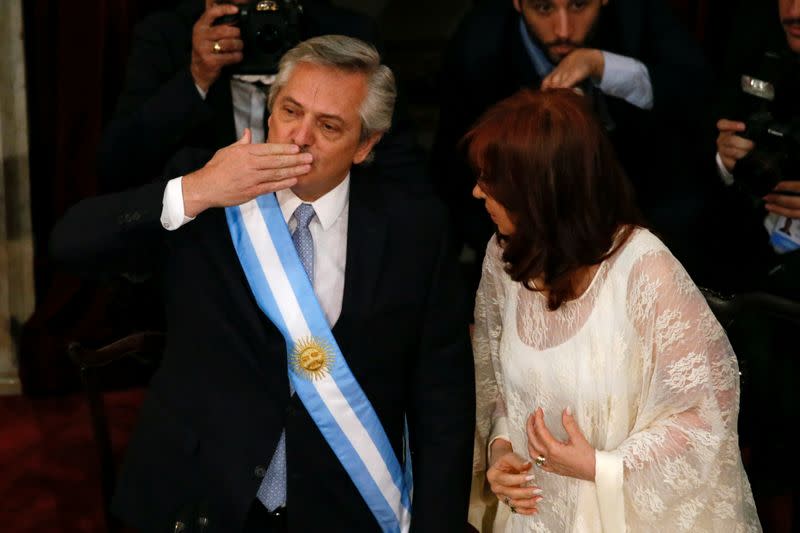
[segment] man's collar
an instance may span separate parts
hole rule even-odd
[[[519,15],[519,30],[524,47],[533,64],[535,70],[538,76],[543,79],[553,70],[554,66],[545,53],[533,40],[529,32],[523,16]]]
[[[350,173],[349,172],[342,182],[330,191],[311,203],[323,230],[328,230],[338,218],[347,204],[349,199],[350,181]],[[299,205],[304,202],[290,189],[284,189],[276,192],[276,196],[284,218],[287,224]]]

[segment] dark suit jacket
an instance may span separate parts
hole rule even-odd
[[[173,155],[185,148],[198,148],[213,151],[233,143],[236,138],[229,73],[225,72],[210,88],[205,101],[200,97],[190,72],[191,44],[193,26],[204,10],[204,0],[184,0],[173,9],[155,13],[137,25],[127,66],[124,86],[117,103],[117,108],[103,135],[99,149],[99,166],[103,190],[110,193],[145,183],[158,176]],[[303,1],[306,25],[304,38],[327,34],[345,34],[374,44],[377,38],[373,23],[366,17],[322,1],[307,0]],[[398,111],[393,122],[393,129],[378,146],[375,171],[392,170],[392,175],[423,176],[422,156],[416,143],[410,120],[404,112]]]
[[[167,321],[167,345],[164,361],[153,379],[127,454],[114,502],[114,511],[130,524],[146,532],[171,531],[178,518],[193,524],[201,514],[210,520],[209,531],[239,531],[275,449],[282,429],[286,427],[287,443],[289,530],[294,531],[362,532],[379,530],[376,521],[298,398],[288,396],[287,357],[283,338],[257,307],[235,253],[222,209],[210,209],[176,232],[166,232],[159,223],[164,183],[156,183],[126,192],[85,200],[70,210],[55,228],[51,248],[55,258],[70,269],[93,275],[159,268],[163,274],[163,296]],[[441,207],[430,194],[414,194],[374,181],[368,173],[352,170],[343,306],[333,333],[355,375],[380,418],[397,455],[401,457],[404,413],[408,413],[415,482],[412,530],[435,533],[464,530],[469,489],[474,425],[474,375],[467,328],[470,306],[457,279]]]
[[[659,218],[652,206],[662,207],[670,196],[681,198],[690,193],[695,162],[701,159],[692,135],[700,129],[692,122],[702,116],[699,112],[704,106],[705,70],[701,52],[662,0],[613,0],[603,9],[594,38],[586,45],[641,60],[648,68],[654,92],[654,108],[650,111],[642,110],[620,99],[605,96],[608,111],[616,126],[611,138],[624,167],[635,186],[641,203],[650,218]],[[510,1],[503,0],[479,6],[466,15],[448,46],[441,74],[441,116],[433,153],[433,177],[442,196],[450,206],[463,240],[482,255],[493,228],[481,204],[469,196],[476,179],[466,163],[458,142],[486,109],[524,87],[537,87],[541,82],[525,49],[518,27],[520,16]],[[668,219],[677,215],[667,212]]]

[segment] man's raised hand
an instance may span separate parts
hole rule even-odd
[[[310,153],[301,153],[298,145],[269,143],[251,144],[251,132],[247,128],[242,137],[235,143],[217,151],[211,160],[202,168],[185,176],[182,181],[185,215],[192,218],[208,208],[240,205],[258,196],[294,186],[297,182],[297,177],[309,173],[313,159]]]

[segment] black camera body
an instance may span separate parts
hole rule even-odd
[[[766,52],[757,76],[743,75],[741,79],[741,87],[744,98],[744,112],[746,128],[743,136],[754,142],[755,147],[747,156],[737,162],[734,172],[735,180],[749,193],[760,198],[772,191],[780,180],[800,180],[800,60],[793,54],[781,54]]]
[[[244,3],[236,3],[231,0],[217,0],[217,4],[236,4],[239,10],[237,14],[220,17],[214,21],[214,25],[229,24],[239,27],[244,46],[242,61],[230,68],[234,74],[265,75],[277,73],[280,59],[286,52],[301,41],[303,18],[303,6],[296,0],[257,0]]]

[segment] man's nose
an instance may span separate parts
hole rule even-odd
[[[297,125],[297,127],[293,133],[292,142],[300,147],[311,146],[313,143],[314,138],[313,133],[313,125],[311,121],[303,118]]]
[[[560,40],[569,40],[571,33],[571,22],[570,15],[566,9],[559,9],[556,14],[554,22],[555,25],[554,30],[556,37]]]

